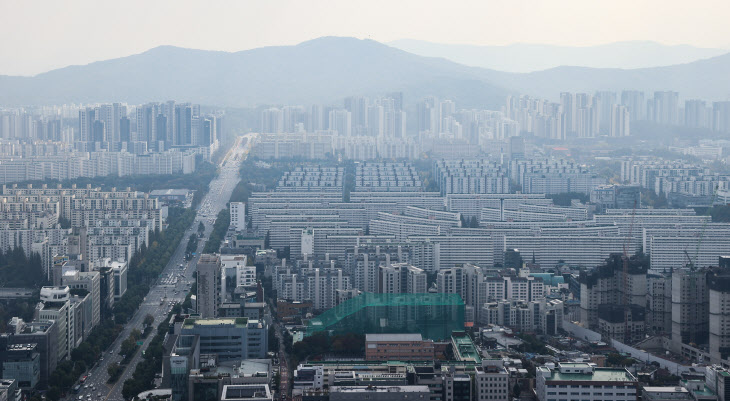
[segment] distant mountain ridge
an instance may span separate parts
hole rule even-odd
[[[246,107],[277,104],[339,104],[344,97],[351,95],[375,96],[394,91],[403,91],[407,102],[411,103],[427,95],[453,99],[460,108],[481,107],[499,109],[508,94],[528,94],[557,100],[561,91],[581,91],[637,89],[646,91],[675,90],[683,97],[723,100],[730,96],[730,54],[678,65],[630,70],[580,67],[560,67],[529,73],[512,73],[462,65],[442,58],[423,57],[370,40],[334,37],[324,37],[292,46],[267,47],[232,53],[161,46],[136,55],[54,70],[31,77],[0,76],[0,105],[10,106],[121,101],[134,104],[172,99],[216,106]]]
[[[267,47],[233,53],[187,49],[170,46],[161,46],[137,55],[97,62],[82,66],[71,66],[30,77],[0,76],[0,104],[18,105],[39,103],[54,104],[69,102],[103,102],[115,99],[132,103],[169,99],[192,101],[209,105],[252,106],[260,104],[303,104],[335,102],[349,95],[373,95],[399,90],[415,96],[426,96],[433,89],[438,96],[453,96],[475,104],[500,102],[506,91],[483,80],[480,76],[481,71],[445,60],[418,56],[369,40],[350,38],[324,37],[292,46]]]
[[[626,41],[593,46],[563,46],[520,43],[502,46],[486,46],[459,44],[447,44],[409,39],[401,39],[386,44],[411,53],[428,57],[441,57],[465,65],[502,71],[523,73],[543,70],[563,66],[574,66],[596,68],[613,68],[630,69],[658,67],[686,63],[717,56],[729,51],[715,48],[702,48],[689,45],[665,45],[650,41]]]

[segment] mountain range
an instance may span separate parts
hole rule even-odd
[[[648,91],[675,90],[683,97],[713,100],[726,99],[730,94],[730,54],[670,66],[632,69],[573,67],[559,67],[528,73],[505,72],[460,64],[443,58],[419,56],[375,41],[336,37],[325,37],[290,46],[266,47],[238,52],[222,52],[163,46],[136,55],[54,70],[31,77],[0,76],[0,104],[8,106],[38,104],[87,103],[120,101],[134,104],[172,99],[214,106],[245,107],[276,104],[340,103],[342,98],[351,95],[378,95],[393,91],[402,91],[408,103],[428,95],[454,99],[459,107],[500,107],[508,94],[527,94],[557,99],[561,91],[582,91],[636,89]]]
[[[620,68],[625,69],[646,68],[687,63],[698,60],[717,56],[729,52],[725,49],[703,48],[687,45],[666,45],[650,41],[631,41],[617,42],[593,46],[562,46],[520,43],[502,46],[486,46],[459,44],[446,44],[410,39],[403,39],[386,43],[390,46],[418,55],[430,57],[441,57],[461,64],[508,72],[533,72],[563,66],[573,66],[599,68]]]

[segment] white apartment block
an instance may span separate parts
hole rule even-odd
[[[427,293],[427,277],[424,270],[405,263],[397,263],[393,264],[380,266],[380,292],[394,294],[404,293],[408,294],[423,293]]]

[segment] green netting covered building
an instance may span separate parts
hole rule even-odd
[[[327,332],[334,335],[349,333],[419,333],[425,338],[435,340],[449,340],[453,331],[464,330],[464,303],[459,294],[426,293],[422,294],[384,294],[364,293],[337,306],[310,320],[307,325],[307,336],[320,332]]]

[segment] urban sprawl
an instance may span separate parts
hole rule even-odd
[[[401,92],[375,97],[352,96],[339,105],[295,105],[258,108],[248,130],[235,129],[227,111],[172,101],[134,105],[119,103],[0,109],[0,400],[155,400],[438,401],[579,401],[730,401],[730,141],[713,137],[661,146],[635,140],[632,124],[675,127],[727,134],[730,130],[730,102],[681,101],[679,92],[626,92],[562,93],[558,101],[510,95],[500,110],[458,109],[454,101],[428,97],[406,106]]]

